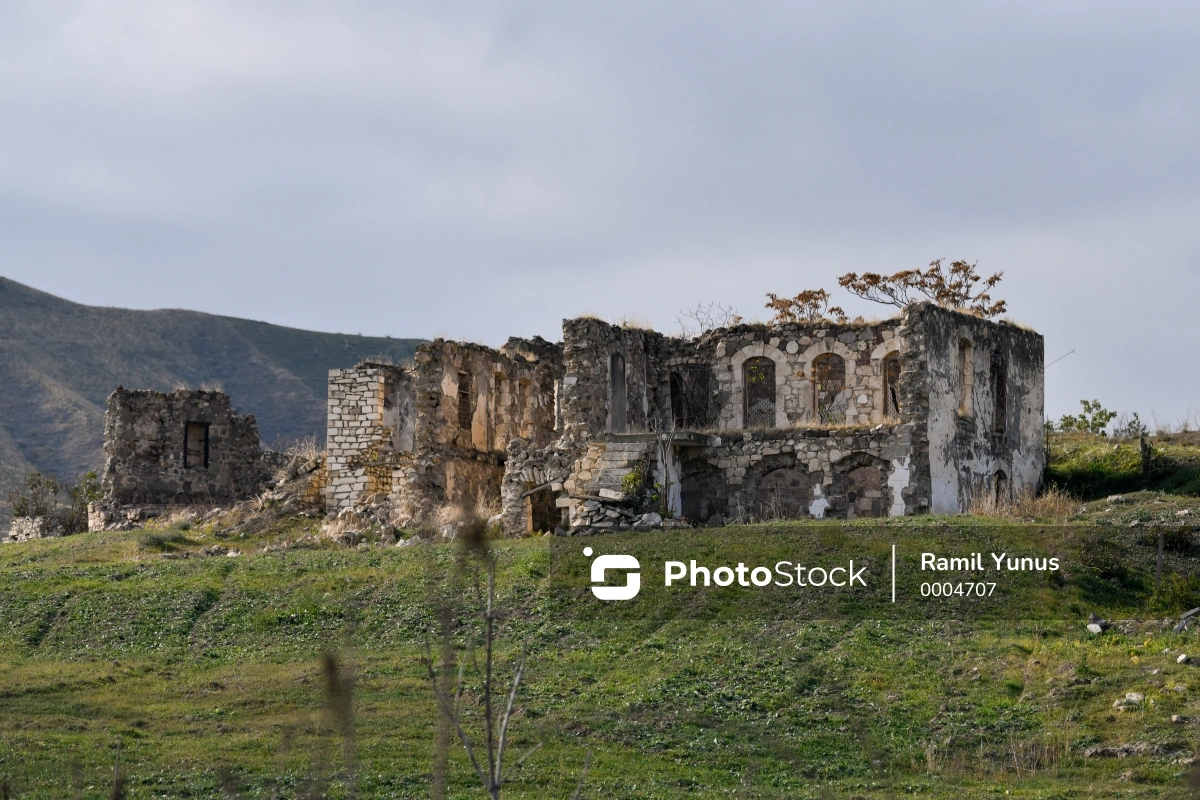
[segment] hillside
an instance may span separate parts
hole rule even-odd
[[[1172,633],[1163,609],[1089,607],[1113,618],[1137,615],[1097,637],[1084,631],[1085,609],[1069,617],[998,621],[904,618],[853,621],[757,612],[731,600],[655,613],[591,616],[557,580],[556,553],[577,557],[576,541],[538,538],[498,543],[499,670],[506,689],[522,642],[530,656],[516,706],[504,798],[570,797],[590,751],[592,760],[583,797],[630,798],[736,797],[770,799],[843,797],[1032,798],[1181,796],[1200,710],[1200,672],[1179,655],[1197,653],[1197,632]],[[71,797],[71,781],[81,779],[89,798],[107,796],[118,741],[131,797],[429,797],[436,709],[421,663],[436,617],[431,602],[443,570],[455,562],[452,545],[346,547],[314,536],[320,522],[293,518],[248,538],[222,538],[222,524],[179,520],[155,530],[88,534],[0,548],[0,670],[5,675],[0,718],[0,774],[20,799]],[[688,532],[725,554],[749,539],[888,547],[944,536],[1043,535],[1045,525],[991,529],[988,522],[931,518],[926,521],[847,526],[820,522]],[[353,675],[353,737],[344,739],[325,711],[328,673],[322,675],[321,652],[337,648]],[[1117,597],[1107,584],[1149,586],[1151,549],[1129,533],[1122,549],[1136,556],[1137,568],[1119,575],[1072,567],[1064,597],[1099,579],[1097,600]],[[482,797],[457,740],[449,750],[450,797]],[[590,538],[591,545],[625,551],[668,539],[634,534]],[[477,609],[459,608],[458,647],[477,640]],[[479,688],[470,672],[465,699],[471,735],[478,736]],[[201,555],[222,542],[245,553],[237,558]],[[1143,698],[1135,707],[1113,708],[1131,692]]]
[[[351,366],[365,357],[382,357],[397,361],[411,356],[418,339],[397,339],[314,332],[185,310],[142,311],[88,306],[70,302],[0,277],[0,499],[31,467],[67,476],[102,466],[103,419],[106,397],[117,387],[171,390],[181,387],[218,386],[230,394],[238,411],[255,415],[266,443],[312,435],[324,437],[326,376],[328,369]]]

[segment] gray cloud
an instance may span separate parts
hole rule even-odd
[[[5,275],[81,302],[139,307],[189,307],[316,329],[408,336],[444,335],[496,343],[510,333],[556,335],[560,318],[585,311],[612,318],[629,313],[669,330],[679,308],[716,298],[758,315],[765,294],[831,284],[841,271],[917,267],[938,256],[978,259],[983,270],[1002,270],[1013,316],[1045,332],[1050,359],[1074,347],[1078,353],[1051,368],[1047,409],[1057,416],[1091,395],[1121,408],[1177,418],[1188,411],[1200,382],[1184,365],[1198,283],[1200,188],[1200,13],[1193,4],[999,3],[728,4],[268,2],[40,2],[0,6],[0,105],[0,255]],[[850,301],[856,313],[882,312]]]

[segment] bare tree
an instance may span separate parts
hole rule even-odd
[[[675,318],[679,326],[681,338],[690,339],[708,331],[735,326],[742,323],[743,319],[733,307],[710,302],[707,305],[699,302],[695,308],[682,310]]]
[[[829,305],[830,295],[825,289],[804,290],[792,298],[780,297],[773,293],[767,293],[768,301],[764,306],[774,311],[775,315],[772,321],[775,324],[798,323],[817,323],[827,321],[846,322],[846,315],[842,308]]]
[[[498,693],[495,659],[495,645],[499,615],[495,603],[496,558],[486,540],[486,524],[477,520],[465,526],[459,536],[460,548],[456,566],[459,571],[470,569],[475,600],[482,609],[484,664],[477,664],[475,648],[468,649],[468,657],[459,660],[456,680],[446,680],[447,671],[453,672],[455,658],[452,646],[448,643],[449,625],[443,625],[443,646],[440,665],[435,665],[429,646],[422,661],[442,715],[463,746],[482,787],[493,800],[498,800],[504,780],[503,761],[515,702],[523,676],[527,653],[523,644],[506,699]],[[483,708],[483,753],[479,753],[467,732],[467,723],[464,717],[462,700],[466,684],[468,661],[481,680],[480,698]],[[517,761],[518,765],[540,748],[540,743]],[[486,588],[482,585],[481,570],[486,580]]]
[[[839,277],[839,285],[861,298],[888,305],[904,308],[923,298],[931,300],[943,307],[967,312],[985,318],[993,318],[1006,312],[1006,302],[1002,300],[993,301],[989,292],[1002,280],[1002,271],[983,279],[976,271],[977,263],[960,260],[952,262],[947,270],[944,266],[944,259],[937,259],[925,270],[905,270],[887,276],[870,272],[859,274],[851,272]]]

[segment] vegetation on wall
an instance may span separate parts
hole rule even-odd
[[[858,297],[880,303],[904,308],[922,299],[927,299],[945,308],[966,312],[987,319],[997,317],[1007,310],[1006,300],[992,300],[990,292],[1002,279],[1003,273],[998,271],[985,279],[976,272],[977,263],[958,259],[945,268],[943,259],[935,259],[926,270],[904,270],[887,276],[876,273],[847,273],[838,278],[839,285]]]
[[[843,309],[829,304],[830,294],[824,289],[804,290],[792,298],[780,297],[773,293],[767,293],[768,301],[765,307],[774,311],[773,324],[802,323],[812,324],[824,321],[846,322],[846,315]]]

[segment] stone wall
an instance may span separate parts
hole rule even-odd
[[[341,509],[381,492],[390,496],[400,524],[432,523],[449,508],[495,512],[500,508],[505,459],[509,443],[517,438],[542,448],[557,438],[557,400],[562,373],[561,347],[537,338],[511,339],[501,350],[439,339],[419,345],[410,369],[364,363],[353,369],[331,371],[327,506]]]
[[[886,517],[914,514],[929,505],[911,465],[912,428],[903,424],[826,431],[818,430],[750,431],[709,437],[707,446],[695,440],[628,436],[617,440],[591,442],[561,486],[573,528],[637,528],[645,519],[626,508],[619,479],[644,460],[661,486],[668,474],[681,490],[668,500],[667,514],[697,524],[778,519]],[[673,464],[661,464],[664,457]]]
[[[401,368],[383,364],[363,363],[354,368],[331,370],[329,374],[328,395],[326,484],[323,491],[326,508],[344,508],[359,498],[391,491],[393,470],[397,453],[412,452],[416,420],[414,388],[411,376]]]
[[[535,448],[521,438],[509,442],[501,494],[502,507],[501,526],[505,533],[513,536],[551,531],[567,522],[562,511],[566,506],[564,492],[568,490],[567,484],[576,472],[581,448],[557,443],[547,448]]]
[[[1044,346],[1041,334],[1007,322],[996,323],[924,304],[909,310],[909,324],[921,355],[919,385],[927,407],[920,410],[927,437],[927,457],[921,459],[929,468],[932,513],[964,513],[977,498],[1008,500],[1018,493],[1037,491],[1044,470]]]
[[[726,518],[895,516],[966,509],[981,491],[1011,493],[1035,486],[1042,469],[1042,337],[1022,329],[919,303],[887,321],[835,324],[741,325],[683,339],[586,318],[563,321],[564,343],[512,339],[500,350],[439,340],[419,346],[412,369],[387,372],[372,364],[331,374],[330,505],[345,506],[375,493],[389,492],[402,524],[431,520],[449,506],[500,507],[503,529],[515,535],[556,527],[566,509],[571,525],[627,520],[619,511],[621,478],[634,468],[632,458],[652,455],[655,480],[668,487],[667,511],[697,521]],[[967,380],[960,375],[958,341],[973,341]],[[1005,424],[997,426],[988,409],[1002,408]],[[354,433],[334,432],[340,418]]]
[[[36,539],[63,536],[62,528],[52,528],[45,517],[14,517],[11,522],[10,528],[7,539],[0,541],[21,542]]]
[[[708,332],[694,339],[678,339],[642,329],[626,329],[589,318],[564,321],[564,398],[565,432],[568,438],[581,441],[613,434],[677,428],[739,431],[748,427],[745,420],[747,360],[767,360],[774,370],[774,385],[771,396],[775,411],[768,424],[750,427],[777,428],[819,425],[872,425],[895,420],[897,414],[885,406],[884,359],[893,354],[902,361],[906,348],[903,337],[904,319],[899,317],[885,322],[780,326],[744,325]],[[702,423],[680,425],[672,410],[672,375],[692,374],[688,370],[704,372]],[[814,366],[823,359],[829,360],[842,387],[829,399],[827,419],[818,416]],[[621,426],[613,404],[621,402],[614,390],[613,364],[623,364],[625,425]]]
[[[104,504],[113,507],[164,504],[206,504],[231,502],[252,496],[266,479],[262,461],[257,426],[253,415],[238,415],[231,405],[229,397],[221,392],[201,390],[179,390],[169,393],[119,388],[109,396],[105,422],[105,468],[103,478]],[[185,451],[191,454],[185,464]]]
[[[840,518],[902,516],[914,513],[922,507],[919,486],[913,484],[910,458],[912,430],[907,424],[854,429],[753,431],[713,437],[713,446],[704,449],[690,448],[681,451],[681,497],[683,517],[701,523],[718,514],[724,519],[757,520],[780,518]]]
[[[652,427],[653,414],[651,407],[654,389],[658,385],[657,356],[664,336],[653,331],[615,326],[593,318],[581,318],[563,321],[564,343],[563,347],[564,369],[562,406],[564,438],[577,444],[611,433],[646,431]],[[615,404],[624,408],[624,424],[614,412]],[[619,375],[613,375],[614,368],[621,370]],[[625,391],[618,391],[621,381]]]

